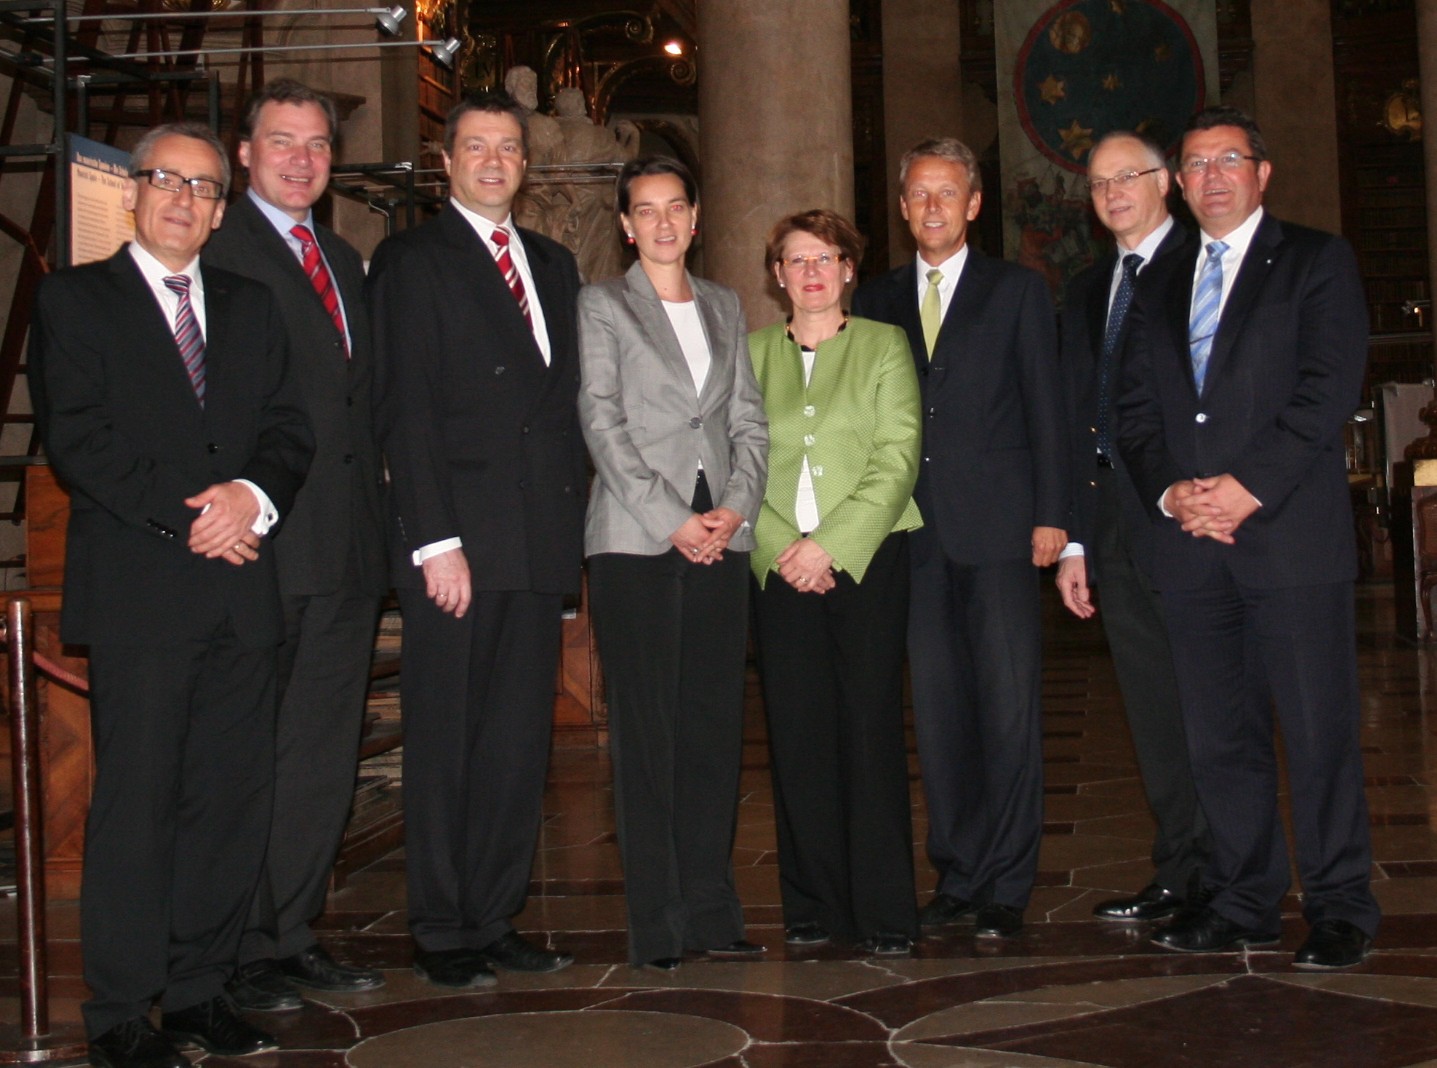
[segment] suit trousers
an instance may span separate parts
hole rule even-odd
[[[1210,905],[1229,920],[1250,928],[1277,930],[1282,899],[1290,884],[1290,865],[1277,800],[1279,785],[1273,714],[1275,708],[1286,760],[1297,861],[1307,921],[1344,920],[1373,935],[1380,915],[1370,889],[1371,848],[1360,747],[1353,588],[1351,582],[1273,589],[1243,587],[1223,569],[1218,580],[1198,589],[1162,592],[1162,603],[1170,634],[1196,786],[1212,832],[1213,853],[1204,884],[1215,893]]]
[[[929,815],[928,855],[938,874],[937,890],[969,902],[1025,908],[1036,876],[1043,808],[1041,697],[1041,633],[1037,570],[1027,558],[975,565],[952,562],[931,535],[914,544],[908,638],[916,739]]]
[[[1127,474],[1111,468],[1096,468],[1097,510],[1093,554],[1099,594],[1100,617],[1107,637],[1146,797],[1157,824],[1151,854],[1156,884],[1184,898],[1197,888],[1210,850],[1210,837],[1193,781],[1170,647],[1159,596],[1135,561],[1122,500]]]
[[[817,923],[841,940],[854,941],[883,932],[918,937],[912,849],[912,819],[902,701],[902,675],[909,590],[907,533],[898,531],[885,539],[859,583],[847,572],[836,573],[837,586],[821,595],[800,593],[772,572],[756,598],[757,631],[771,758],[784,924]]]
[[[417,944],[425,950],[481,949],[513,929],[511,919],[524,908],[542,815],[542,799],[547,771],[561,633],[562,596],[530,591],[477,591],[462,620],[440,611],[419,587],[399,590],[404,629],[401,694],[405,739],[403,767],[406,814],[406,858],[409,924]]]
[[[743,914],[734,884],[731,860],[741,766],[749,553],[729,550],[712,565],[693,564],[673,549],[656,557],[604,552],[589,559],[591,610],[604,671],[610,721],[617,832],[624,873],[631,965],[725,945],[744,937]]]
[[[292,956],[313,946],[317,940],[308,923],[323,911],[332,869],[345,830],[354,795],[359,744],[362,731],[379,602],[377,597],[359,590],[357,567],[348,567],[345,586],[331,594],[283,597],[285,639],[279,650],[279,708],[276,737],[276,772],[274,813],[264,867],[240,949],[239,963]]]
[[[181,1010],[220,995],[234,968],[241,935],[262,860],[271,817],[275,707],[275,649],[243,646],[226,623],[214,637],[167,647],[93,645],[90,650],[91,713],[96,775],[87,822],[81,908],[84,975],[93,997],[82,1006],[86,1027],[92,1038],[133,1017],[147,1014],[157,994],[165,1011]]]

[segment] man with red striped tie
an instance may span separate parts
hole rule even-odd
[[[378,605],[388,586],[381,503],[381,468],[373,426],[372,387],[374,370],[360,256],[349,244],[314,219],[313,207],[326,192],[338,122],[333,101],[296,81],[278,78],[250,99],[240,127],[239,162],[248,169],[248,191],[229,207],[224,225],[203,252],[204,261],[256,279],[273,290],[284,320],[293,373],[300,386],[316,437],[316,457],[275,547],[285,627],[280,659],[273,830],[240,949],[237,972],[227,988],[238,1005],[250,1011],[281,1012],[300,1009],[299,988],[324,991],[366,991],[384,983],[379,971],[338,963],[318,941],[309,923],[323,910],[329,877],[351,807]]]
[[[557,971],[573,957],[517,933],[512,922],[524,907],[541,816],[560,642],[562,598],[579,590],[586,479],[584,446],[578,425],[577,266],[567,249],[540,234],[514,227],[511,209],[527,167],[526,113],[507,93],[471,96],[451,111],[444,131],[451,200],[435,218],[385,239],[374,254],[368,284],[380,368],[379,429],[390,471],[400,558],[394,566],[404,625],[402,689],[409,925],[416,944],[415,971],[433,984],[461,988],[494,984],[492,967],[529,972]]]

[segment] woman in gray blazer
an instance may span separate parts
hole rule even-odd
[[[585,535],[591,609],[607,685],[619,844],[625,873],[630,963],[671,972],[687,950],[722,959],[758,956],[763,948],[747,942],[730,864],[740,769],[749,554],[766,479],[767,425],[748,353],[745,321],[735,292],[688,274],[684,259],[698,227],[697,190],[690,172],[675,159],[647,156],[624,165],[616,193],[623,227],[639,258],[625,276],[584,287],[579,296],[581,367],[580,418],[597,473],[590,496]]]

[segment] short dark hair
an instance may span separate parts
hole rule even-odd
[[[904,191],[910,166],[918,159],[931,157],[962,165],[968,173],[970,193],[981,192],[981,171],[976,156],[966,144],[955,138],[928,138],[912,147],[901,157],[899,174],[900,194]]]
[[[157,142],[168,136],[181,136],[201,141],[213,149],[218,158],[223,189],[222,197],[228,193],[232,177],[231,165],[225,146],[208,126],[191,120],[164,124],[151,128],[141,137],[132,150],[128,173],[133,177],[141,170],[146,168],[148,158]]]
[[[793,214],[780,219],[773,227],[767,240],[765,252],[765,267],[770,270],[781,260],[783,245],[789,236],[796,232],[807,233],[839,249],[842,256],[856,265],[862,256],[865,240],[850,221],[838,213],[823,207]]]
[[[529,153],[528,111],[507,92],[502,90],[484,90],[467,95],[449,111],[446,117],[444,135],[444,151],[452,157],[459,122],[465,114],[477,111],[495,114],[507,114],[514,118],[521,130],[523,154],[527,161]]]
[[[630,188],[634,180],[640,177],[667,174],[679,177],[690,206],[698,204],[698,190],[696,181],[690,169],[676,158],[664,155],[650,155],[633,159],[625,163],[618,176],[616,188],[617,207],[621,214],[628,214],[630,207]]]
[[[328,123],[330,140],[337,141],[339,130],[339,121],[337,109],[332,98],[290,78],[278,78],[272,80],[250,97],[238,127],[238,134],[241,141],[251,140],[262,108],[268,103],[295,104],[315,104],[322,110]]]
[[[1206,130],[1221,126],[1234,126],[1244,131],[1249,142],[1251,155],[1259,162],[1268,158],[1264,139],[1258,126],[1253,118],[1244,112],[1231,106],[1217,105],[1200,110],[1190,118],[1184,129],[1184,138],[1187,133]]]

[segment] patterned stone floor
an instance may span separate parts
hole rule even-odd
[[[332,902],[325,938],[342,957],[387,969],[388,986],[370,995],[326,996],[287,1017],[269,1018],[284,1046],[276,1053],[245,1059],[206,1058],[208,1068],[611,1068],[841,1068],[1074,1065],[1394,1068],[1437,1063],[1437,843],[1431,824],[1437,747],[1432,654],[1391,639],[1391,596],[1366,587],[1359,591],[1365,758],[1376,855],[1375,886],[1386,915],[1374,955],[1360,968],[1334,976],[1295,972],[1289,960],[1304,933],[1295,896],[1288,902],[1281,948],[1195,957],[1170,955],[1148,944],[1146,930],[1101,925],[1090,918],[1092,902],[1145,883],[1150,829],[1099,628],[1067,619],[1049,602],[1045,683],[1047,811],[1039,880],[1024,933],[1011,943],[979,944],[962,928],[922,942],[913,960],[874,962],[835,948],[793,953],[782,946],[767,761],[758,694],[751,689],[736,865],[751,938],[771,947],[756,964],[688,962],[671,978],[633,970],[624,964],[622,882],[614,840],[607,758],[594,750],[556,752],[531,902],[518,925],[533,936],[576,953],[577,965],[553,976],[502,978],[491,992],[443,995],[412,976],[404,919],[403,858],[394,854],[361,873]],[[50,912],[53,1015],[74,1020],[82,991],[74,905],[54,905]],[[16,1020],[14,945],[0,944],[0,1019]],[[922,842],[924,818],[913,762],[915,838]],[[0,906],[0,935],[12,938],[14,903]],[[931,885],[931,873],[919,855],[919,886]]]

